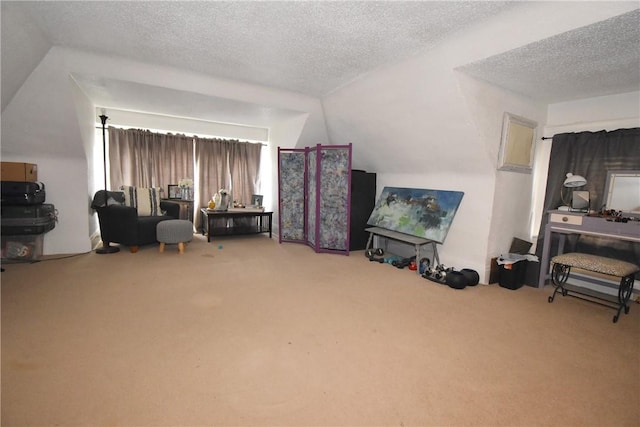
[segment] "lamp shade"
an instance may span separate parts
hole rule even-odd
[[[586,185],[587,182],[585,178],[579,175],[575,175],[571,173],[567,173],[566,178],[563,184],[565,188],[566,187],[572,188],[573,187],[579,187],[585,185]]]

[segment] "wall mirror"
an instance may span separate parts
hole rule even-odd
[[[609,170],[607,174],[605,189],[605,203],[606,209],[613,209],[617,211],[621,211],[626,215],[640,217],[640,170]]]
[[[531,173],[533,162],[535,134],[537,123],[531,120],[508,113],[504,113],[500,152],[499,151],[498,170],[511,171],[525,173]]]

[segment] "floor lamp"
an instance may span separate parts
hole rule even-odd
[[[99,117],[102,123],[103,154],[104,187],[104,205],[103,209],[107,209],[108,205],[107,180],[106,152],[106,137],[105,128],[106,122],[108,118],[103,112]],[[98,254],[107,254],[119,252],[120,248],[116,246],[110,246],[109,242],[105,242],[103,238],[102,240],[103,246],[95,251]]]

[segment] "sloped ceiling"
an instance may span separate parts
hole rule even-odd
[[[36,24],[47,36],[51,44],[122,56],[148,62],[184,68],[213,75],[319,96],[371,69],[389,62],[398,60],[442,39],[451,33],[512,6],[509,2],[241,2],[73,2],[26,2],[21,5],[31,16]]]
[[[509,51],[459,68],[468,74],[491,83],[548,103],[576,99],[577,94],[582,98],[601,96],[640,90],[640,9],[631,12]]]
[[[162,115],[241,125],[248,125],[268,128],[272,123],[295,117],[303,112],[281,108],[274,108],[262,105],[196,93],[108,78],[99,78],[84,74],[74,73],[73,78],[88,97],[101,106],[127,106],[127,109],[142,112],[157,112],[160,107]]]
[[[108,55],[122,56],[154,64],[173,66],[214,76],[321,97],[374,69],[420,53],[446,38],[485,19],[518,6],[518,2],[433,1],[417,2],[239,2],[118,2],[106,1],[84,2],[12,2],[2,1],[2,106],[3,110],[49,46],[63,46]],[[640,87],[640,18],[637,10],[612,19],[562,34],[462,67],[461,71],[547,103],[636,90]],[[141,105],[130,105],[137,97],[119,97],[109,89],[121,90],[124,84],[86,76],[77,79],[96,105],[118,102],[117,108],[140,110]],[[193,106],[211,104],[200,99],[193,102]],[[140,91],[149,96],[149,87],[141,87]],[[135,93],[136,88],[129,84],[127,93]]]

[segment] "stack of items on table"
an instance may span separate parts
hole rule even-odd
[[[2,162],[0,175],[1,197],[0,226],[2,261],[32,261],[37,260],[42,256],[44,235],[53,229],[57,220],[57,213],[53,204],[45,204],[45,187],[43,183],[37,181],[37,165],[28,163]]]

